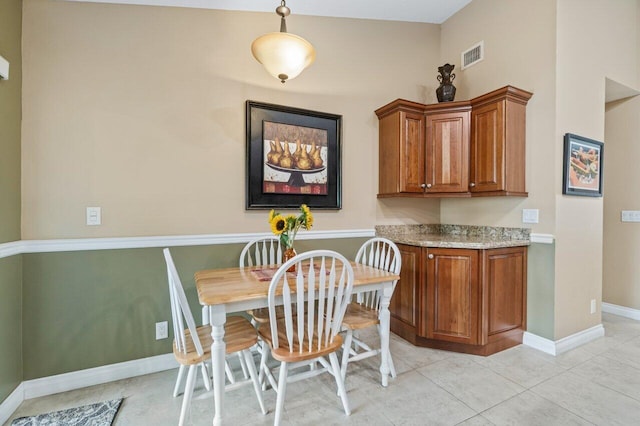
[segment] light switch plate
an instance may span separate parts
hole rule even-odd
[[[101,224],[101,208],[99,207],[87,207],[86,210],[86,224],[90,226],[102,225]]]
[[[634,211],[630,210],[626,211],[624,210],[622,211],[621,212],[621,221],[624,222],[640,222],[640,211]]]
[[[522,222],[525,223],[539,223],[539,210],[537,209],[523,209],[522,214]]]

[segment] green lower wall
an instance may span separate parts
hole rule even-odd
[[[23,344],[22,337],[22,256],[18,255],[0,259],[0,402],[7,398],[23,380],[22,348]]]
[[[161,248],[106,250],[28,254],[23,255],[24,269],[23,285],[24,291],[24,380],[32,379],[157,355],[171,352],[171,339],[155,341],[155,322],[171,319],[165,264]],[[196,318],[201,318],[193,276],[196,270],[236,266],[243,244],[221,245],[171,248],[171,252]],[[356,238],[329,240],[302,240],[295,243],[298,252],[330,247],[353,259],[358,247],[367,239]]]
[[[555,282],[554,278],[555,262],[555,244],[537,244],[533,243],[528,250],[527,287],[527,331],[550,340],[554,340],[554,292]]]
[[[155,322],[171,319],[165,266],[161,248],[148,248],[28,254],[0,260],[1,297],[3,320],[0,324],[0,401],[21,381],[43,377],[167,353],[171,352],[171,339],[155,341]],[[528,331],[553,341],[554,319],[554,245],[531,244],[528,254]],[[196,270],[236,266],[243,244],[218,245],[170,248],[196,318],[200,317],[193,275]],[[297,241],[298,252],[322,248],[332,248],[352,259],[365,238]],[[13,325],[20,322],[20,287],[21,269],[23,282],[23,363],[20,362],[20,331]],[[13,279],[15,286],[4,286]],[[23,378],[19,372],[24,364]]]

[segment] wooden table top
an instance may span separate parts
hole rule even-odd
[[[262,299],[267,298],[270,281],[260,281],[252,271],[261,267],[237,267],[218,269],[203,270],[195,273],[196,286],[200,303],[204,305],[215,305],[255,299]],[[354,272],[354,291],[358,286],[393,281],[399,279],[398,275],[379,269],[357,263],[351,262]]]

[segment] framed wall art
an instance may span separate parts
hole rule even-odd
[[[297,208],[303,203],[314,209],[341,209],[341,124],[342,116],[338,115],[252,101],[246,101],[246,150],[247,154],[246,175],[246,209]]]
[[[563,194],[585,196],[598,197],[602,197],[603,159],[603,143],[573,134],[567,133],[564,137],[563,185]]]

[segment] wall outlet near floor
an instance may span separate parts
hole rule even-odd
[[[525,223],[539,223],[539,210],[537,209],[523,209],[522,212],[522,222]]]
[[[590,312],[591,314],[595,314],[596,312],[596,300],[594,299],[592,299],[590,303]]]
[[[157,322],[156,325],[156,340],[159,340],[168,338],[168,323],[167,321],[163,321],[161,322]]]

